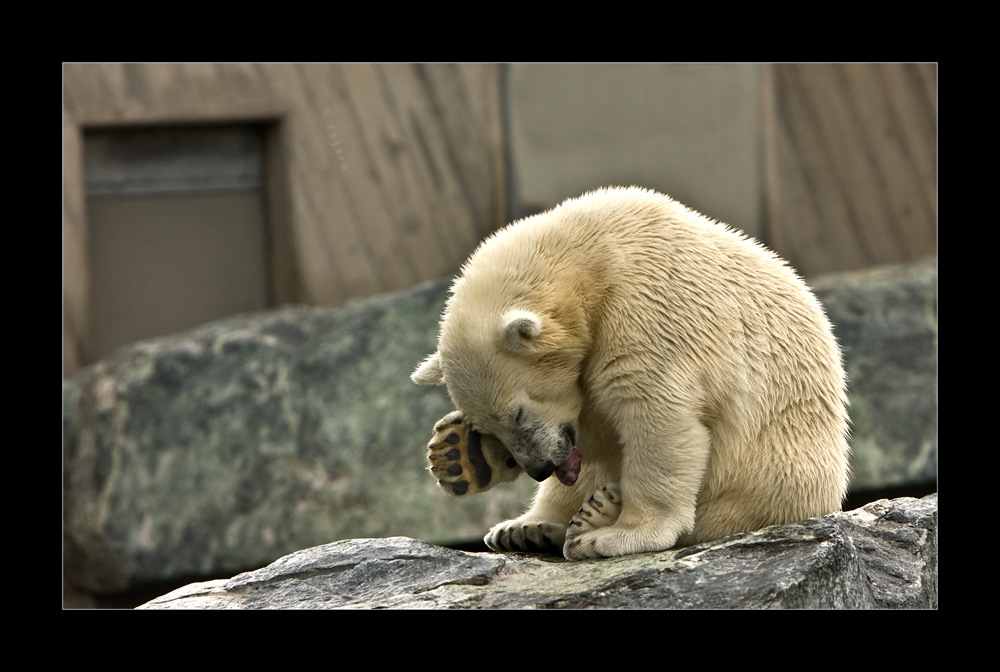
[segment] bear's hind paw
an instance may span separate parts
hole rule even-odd
[[[478,433],[465,420],[461,411],[453,411],[437,422],[434,427],[434,436],[428,444],[429,469],[443,489],[450,494],[461,497],[485,491],[500,483],[515,480],[522,470],[510,454],[495,437]]]

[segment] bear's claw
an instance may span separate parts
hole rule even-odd
[[[493,527],[484,538],[484,542],[493,550],[499,552],[509,552],[513,551],[534,552],[544,551],[558,553],[564,543],[566,531],[562,526],[556,524],[544,522],[531,522],[523,523],[516,521],[508,521]]]
[[[495,437],[478,433],[465,420],[461,411],[453,411],[437,422],[434,427],[434,436],[428,444],[429,469],[443,489],[450,494],[461,497],[485,491],[500,483],[512,481],[523,471],[510,454]]]
[[[621,513],[622,505],[621,489],[617,483],[608,483],[600,490],[594,493],[571,520],[568,526],[563,551],[564,556],[568,559],[581,559],[589,557],[602,557],[596,550],[586,543],[588,539],[582,538],[586,533],[612,525],[617,521]]]

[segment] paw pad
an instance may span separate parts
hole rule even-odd
[[[454,411],[437,422],[434,427],[434,436],[428,444],[429,469],[445,491],[456,496],[463,496],[485,491],[500,483],[514,480],[522,471],[510,454],[495,437],[477,432],[465,421],[461,411]]]

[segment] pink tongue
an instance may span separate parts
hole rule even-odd
[[[559,481],[566,486],[570,486],[574,485],[578,478],[582,462],[583,456],[580,450],[574,446],[565,462],[555,471],[556,475]]]

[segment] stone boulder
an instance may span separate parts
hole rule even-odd
[[[91,593],[115,593],[137,585],[183,577],[226,576],[266,564],[293,551],[339,539],[406,536],[441,544],[479,540],[491,525],[522,513],[535,486],[527,477],[479,497],[457,500],[440,491],[426,470],[424,449],[434,421],[453,409],[444,390],[413,385],[408,377],[418,361],[435,349],[438,323],[450,281],[446,278],[399,293],[374,297],[335,308],[285,307],[219,321],[185,333],[131,345],[64,382],[64,547],[68,583]],[[844,349],[852,402],[855,491],[911,482],[933,482],[936,474],[936,267],[933,262],[818,278],[810,282],[828,309]]]
[[[834,274],[814,279],[809,283],[827,311],[844,351],[852,426],[852,492],[868,491],[915,484],[936,484],[937,472],[937,280],[936,259],[931,258],[910,264],[879,267],[863,271]]]
[[[80,372],[64,384],[64,543],[66,572],[71,584],[88,592],[111,593],[170,577],[225,575],[263,565],[297,549],[348,537],[406,535],[443,543],[478,539],[495,521],[520,514],[534,489],[528,479],[496,491],[496,496],[457,501],[439,489],[427,471],[425,444],[431,438],[433,422],[454,409],[444,389],[415,386],[408,377],[419,361],[436,348],[437,325],[450,280],[427,283],[406,292],[370,298],[337,308],[286,307],[219,321],[182,334],[135,344]]]
[[[466,553],[403,537],[339,541],[287,555],[266,567],[228,579],[191,584],[142,605],[144,609],[501,608],[741,608],[937,608],[937,494],[918,499],[878,500],[858,510],[772,527],[678,550],[569,563],[561,558],[523,554]]]

